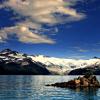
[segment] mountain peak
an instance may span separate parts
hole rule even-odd
[[[14,51],[8,48],[3,50],[0,52],[2,54],[15,54],[19,52],[15,51]]]
[[[2,52],[11,52],[12,50],[8,48],[1,51]]]

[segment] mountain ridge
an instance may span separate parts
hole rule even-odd
[[[41,55],[32,55],[34,56],[26,54],[17,52],[18,51],[14,51],[10,49],[5,49],[1,51],[0,54],[0,65],[3,61],[6,64],[13,63],[14,65],[14,63],[18,66],[27,66],[25,65],[30,66],[27,64],[34,64],[32,65],[31,65],[31,69],[33,65],[34,70],[35,69],[40,68],[41,70],[41,68],[46,71],[49,73],[47,74],[53,74],[64,75],[72,73],[73,74],[72,72],[75,70],[76,72],[76,70],[81,68],[82,69],[89,67],[94,68],[96,67],[94,66],[99,66],[98,69],[100,66],[100,59],[96,57],[97,58],[94,58],[86,60],[78,59],[80,60],[76,59],[70,59],[60,58],[52,57]],[[39,70],[38,71],[39,73],[37,74],[46,74],[48,73],[44,73]],[[38,66],[39,67],[34,67],[34,66]],[[17,65],[18,64],[20,65]]]

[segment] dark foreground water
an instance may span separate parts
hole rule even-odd
[[[74,77],[78,77],[76,76],[0,76],[0,100],[100,100],[100,89],[92,89],[94,88],[88,89],[86,88],[82,89],[70,90],[72,89],[63,88],[49,87],[45,86],[45,84],[49,84],[57,82],[67,81],[74,78]],[[100,80],[100,77],[98,76],[97,76],[99,80]]]

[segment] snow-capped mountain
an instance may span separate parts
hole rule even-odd
[[[0,68],[3,68],[3,70],[7,68],[8,68],[7,71],[9,68],[12,69],[14,68],[15,65],[15,68],[17,71],[22,70],[27,71],[27,69],[29,73],[40,74],[63,74],[61,75],[67,74],[74,70],[82,68],[80,69],[82,69],[90,67],[90,68],[94,68],[94,69],[98,67],[100,68],[100,60],[99,58],[95,58],[86,60],[78,59],[80,60],[72,59],[58,58],[45,56],[41,55],[36,56],[32,56],[22,53],[18,53],[20,52],[13,51],[9,49],[6,49],[0,52]],[[28,69],[26,68],[30,68],[30,70]],[[11,67],[12,65],[13,67]],[[2,66],[4,67],[1,67]]]
[[[44,65],[35,61],[33,61],[30,57],[29,58],[27,54],[19,53],[15,51],[13,51],[9,49],[6,49],[0,52],[0,74],[30,74],[35,75],[33,74],[38,75],[46,75],[51,74],[44,66]]]
[[[13,51],[9,49],[6,49],[0,52],[0,59],[4,60],[5,62],[6,60],[6,63],[10,61],[15,62],[17,62],[22,60],[27,57],[24,55],[26,54],[22,54],[15,51]]]
[[[35,61],[38,62],[40,62],[46,65],[46,67],[49,71],[54,72],[60,74],[64,74],[65,72],[65,74],[71,71],[72,70],[74,70],[80,68],[84,68],[89,67],[89,66],[94,68],[96,66],[100,66],[100,59],[99,58],[95,58],[86,60],[79,59],[81,60],[69,59],[57,58],[53,57],[49,57],[41,55],[37,56],[30,57]]]

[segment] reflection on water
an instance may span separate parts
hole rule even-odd
[[[57,82],[62,82],[67,81],[74,78],[74,77],[78,77],[76,76],[0,76],[0,100],[77,100],[75,99],[80,100],[100,100],[100,89],[90,88],[78,88],[73,90],[73,89],[64,88],[50,87],[44,86],[49,83],[50,84]],[[99,75],[98,78],[100,81]]]
[[[83,88],[77,88],[72,90],[75,91],[77,93],[82,94],[82,98],[84,98],[81,100],[86,100],[84,99],[89,100],[97,100],[97,96],[96,96],[98,92],[98,88],[92,88],[94,87],[90,88],[87,87]]]

